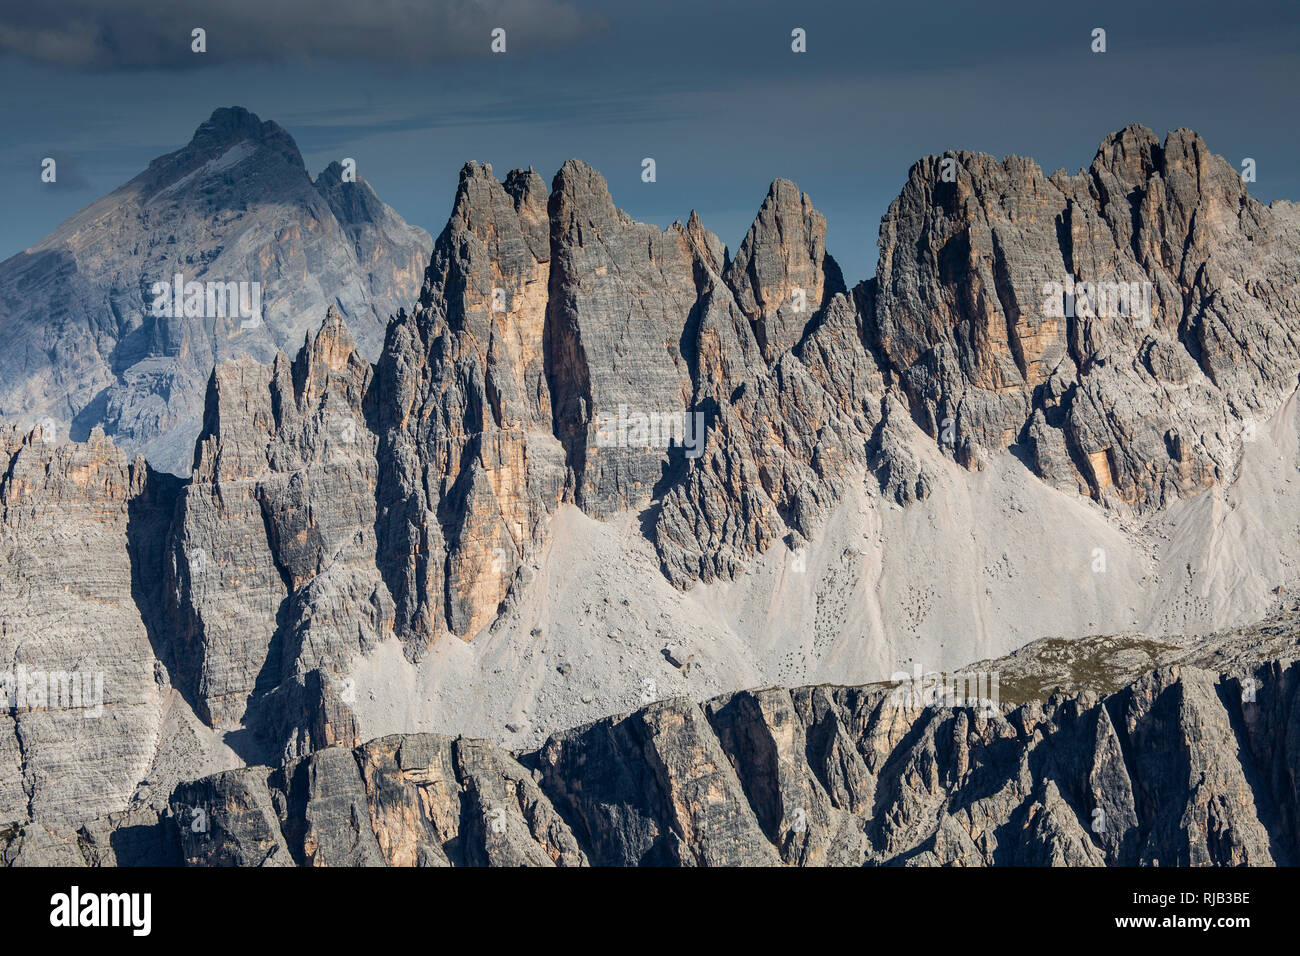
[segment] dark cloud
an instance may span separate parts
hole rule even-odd
[[[171,69],[195,68],[221,62],[306,62],[330,60],[417,64],[490,57],[493,29],[505,29],[507,53],[568,46],[603,30],[603,18],[581,12],[565,0],[238,0],[183,0],[161,4],[154,0],[65,0],[23,8],[8,4],[0,5],[0,51],[63,67],[98,70]],[[192,51],[192,30],[206,30],[206,53]]]
[[[428,10],[429,0],[257,1],[217,0],[198,15],[192,0],[118,0],[111,15],[89,0],[45,0],[61,14],[15,10],[19,0],[0,0],[0,86],[16,94],[0,100],[0,256],[28,247],[83,204],[90,192],[42,188],[34,164],[55,146],[76,157],[95,194],[104,194],[138,173],[153,158],[184,145],[215,106],[238,103],[290,131],[314,172],[340,157],[353,156],[378,194],[405,217],[437,234],[446,222],[460,167],[468,158],[490,162],[498,173],[531,165],[546,178],[575,155],[603,171],[618,204],[637,219],[665,226],[694,209],[733,249],[741,241],[773,177],[794,179],[828,219],[827,247],[850,278],[874,273],[880,221],[918,158],[953,148],[1032,157],[1046,170],[1087,166],[1103,136],[1136,121],[1164,132],[1191,126],[1235,166],[1247,155],[1259,161],[1251,194],[1264,200],[1300,198],[1300,134],[1294,91],[1300,36],[1300,4],[1285,0],[1092,0],[1085,6],[1026,0],[951,0],[926,6],[875,0],[653,0],[550,0],[529,5],[464,2]],[[222,67],[169,76],[138,66],[224,62]],[[209,29],[207,59],[189,54],[189,30],[197,23]],[[491,56],[487,40],[496,24],[508,29],[508,56]],[[1090,34],[1097,25],[1108,29],[1109,53],[1093,55]],[[791,52],[790,30],[807,29],[808,53]],[[656,158],[658,182],[643,183],[640,162]]]

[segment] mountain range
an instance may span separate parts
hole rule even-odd
[[[1296,854],[1291,600],[1298,582],[1300,213],[1293,203],[1253,201],[1236,171],[1187,129],[1159,139],[1138,125],[1105,138],[1088,169],[1044,175],[1032,160],[953,151],[916,162],[881,225],[878,275],[850,287],[825,247],[826,221],[791,181],[775,180],[734,255],[693,213],[665,230],[630,219],[593,168],[571,159],[553,177],[465,164],[447,225],[432,243],[335,164],[312,181],[286,132],[241,110],[218,110],[191,141],[0,269],[0,412],[15,423],[0,431],[0,643],[11,671],[102,674],[102,710],[37,708],[0,714],[0,819],[13,819],[6,859],[215,863],[1278,862]],[[993,709],[893,706],[887,687],[842,688],[996,659],[1031,683],[1074,650],[1004,658],[1034,641],[1107,642],[1106,664],[1066,673],[1060,698],[1005,699]],[[262,323],[154,316],[149,290],[178,270],[200,282],[262,281]],[[1232,702],[1246,679],[1265,686],[1259,711]],[[71,439],[30,425],[41,416],[68,423]]]

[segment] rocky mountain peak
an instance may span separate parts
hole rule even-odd
[[[1159,140],[1149,128],[1140,124],[1131,124],[1121,130],[1111,134],[1102,140],[1092,164],[1094,171],[1104,169],[1125,182],[1134,185],[1144,185],[1163,165],[1163,157]]]
[[[452,214],[453,219],[458,219],[471,229],[476,229],[480,223],[494,215],[493,208],[500,203],[502,195],[507,197],[517,213],[536,221],[540,215],[544,225],[548,191],[544,180],[532,168],[511,170],[503,181],[497,180],[490,163],[467,162],[461,169]]]
[[[289,133],[241,108],[217,110],[186,146],[157,160],[133,180],[79,212],[31,250],[0,263],[0,409],[5,416],[51,417],[78,439],[98,424],[124,448],[143,451],[156,467],[183,474],[191,464],[207,380],[217,363],[244,354],[269,363],[280,350],[296,349],[332,304],[340,310],[363,352],[371,361],[378,355],[389,317],[415,299],[429,261],[433,240],[383,204],[364,181],[344,182],[336,165],[313,182]],[[197,282],[200,293],[177,308],[177,275],[183,291]]]
[[[230,168],[252,158],[266,169],[262,174],[283,178],[295,178],[306,173],[306,167],[296,143],[288,132],[273,121],[263,121],[256,115],[240,107],[218,108],[207,121],[199,126],[187,145],[176,152],[152,161],[143,178],[143,183],[150,192],[174,186],[178,181],[204,167]]]
[[[366,180],[358,174],[353,182],[344,179],[344,167],[337,161],[333,161],[314,179],[315,189],[326,199],[339,222],[346,229],[355,229],[359,226],[383,223],[386,213],[392,215]]]
[[[544,210],[548,192],[545,180],[530,166],[527,170],[519,169],[512,170],[507,176],[502,185],[506,192],[514,198],[517,207],[540,205]]]
[[[728,269],[726,279],[735,294],[738,305],[753,322],[760,345],[769,361],[799,341],[810,317],[834,295],[846,291],[842,272],[825,250],[826,221],[813,207],[810,197],[789,180],[778,179],[773,182],[755,220]]]
[[[332,305],[328,309],[322,325],[313,333],[309,333],[296,361],[302,365],[305,377],[312,377],[313,373],[320,375],[326,372],[339,372],[352,366],[368,370],[369,366],[358,353],[354,338],[338,308]]]
[[[491,164],[474,161],[466,161],[460,170],[455,199],[453,205],[453,209],[465,203],[472,204],[472,198],[476,193],[477,189],[489,188],[490,184],[501,185],[495,178]]]
[[[1283,320],[1297,296],[1290,209],[1278,216],[1247,197],[1240,175],[1190,131],[1173,131],[1162,148],[1148,129],[1133,125],[1103,140],[1089,175],[1045,177],[1030,160],[958,153],[952,180],[937,156],[917,165],[882,224],[873,318],[883,356],[908,396],[915,417],[960,462],[975,467],[991,451],[1018,445],[1031,451],[1039,477],[1114,505],[1144,511],[1208,487],[1230,473],[1247,420],[1276,411],[1283,391],[1294,382],[1300,354]],[[1194,443],[1166,437],[1194,435]]]
[[[600,172],[581,160],[575,158],[567,160],[553,178],[550,201],[552,228],[564,234],[582,226],[581,220],[591,223],[607,220],[631,223],[630,217],[615,207],[606,180]]]
[[[273,121],[263,121],[255,114],[241,107],[216,108],[207,121],[198,127],[189,145],[196,150],[205,148],[217,150],[244,140],[250,140],[264,146],[286,148],[297,154],[296,144],[284,128]]]
[[[700,258],[715,275],[722,276],[731,264],[727,248],[714,233],[705,228],[696,210],[692,209],[686,225],[683,229],[684,234],[693,245]]]

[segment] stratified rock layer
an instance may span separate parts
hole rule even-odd
[[[87,809],[122,810],[150,768],[161,727],[169,687],[134,601],[130,539],[133,501],[139,501],[147,469],[141,457],[131,461],[96,429],[85,444],[45,442],[39,430],[25,434],[0,428],[0,652],[4,686],[0,688],[0,804],[8,816],[55,819],[84,816]],[[74,678],[82,691],[74,695]]]

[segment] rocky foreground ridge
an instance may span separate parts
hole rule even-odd
[[[0,833],[0,854],[9,865],[479,866],[1244,865],[1294,864],[1299,846],[1300,616],[1294,611],[1256,628],[1173,645],[1126,637],[1031,645],[1011,661],[987,662],[1020,686],[1032,674],[1050,682],[1066,668],[1076,686],[1125,678],[1122,688],[1100,695],[1093,689],[1001,706],[924,706],[895,686],[774,688],[736,693],[697,704],[679,697],[554,735],[541,749],[511,754],[486,741],[426,734],[386,737],[352,748],[332,745],[278,768],[245,767],[176,786],[165,809],[112,814],[80,826],[15,825]],[[1160,665],[1133,678],[1141,663]]]
[[[1088,171],[1045,177],[1031,161],[958,152],[918,162],[882,225],[879,275],[850,289],[824,247],[825,221],[792,183],[777,179],[735,256],[694,216],[665,230],[635,222],[615,206],[599,173],[573,159],[547,184],[531,170],[496,179],[488,165],[467,164],[411,312],[399,309],[372,364],[342,309],[299,315],[303,346],[263,363],[247,355],[219,364],[207,380],[200,431],[185,479],[130,458],[96,427],[84,442],[46,441],[38,430],[0,430],[0,647],[9,668],[103,672],[105,718],[51,709],[0,713],[0,817],[67,824],[114,811],[167,806],[179,782],[237,762],[289,766],[329,747],[364,743],[349,684],[352,663],[394,638],[409,662],[420,662],[437,640],[481,637],[522,598],[561,505],[602,521],[635,514],[666,579],[679,588],[735,579],[778,543],[795,553],[815,538],[845,493],[863,490],[900,508],[925,500],[936,485],[935,460],[977,472],[1008,451],[1046,483],[1117,517],[1146,514],[1232,480],[1250,425],[1275,413],[1295,387],[1300,351],[1294,319],[1300,299],[1300,222],[1293,204],[1254,202],[1232,167],[1186,130],[1161,143],[1139,126],[1105,139]],[[1043,284],[1067,279],[1150,283],[1153,311],[1141,320],[1044,308]],[[687,455],[683,442],[608,441],[608,418],[623,413],[704,417],[700,455]],[[827,641],[843,640],[856,622],[836,621]]]

